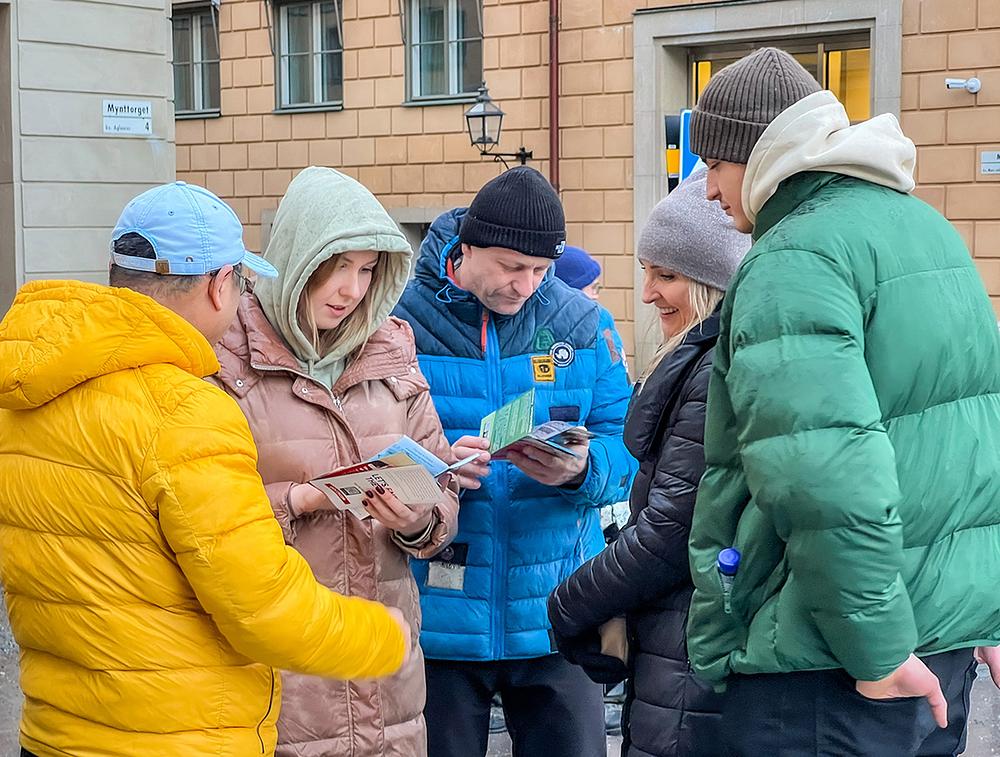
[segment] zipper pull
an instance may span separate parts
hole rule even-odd
[[[333,401],[338,410],[342,410],[343,406],[342,399],[339,395],[332,395]]]
[[[487,353],[488,327],[489,319],[489,312],[484,306],[483,311],[481,337],[481,348],[484,355]]]

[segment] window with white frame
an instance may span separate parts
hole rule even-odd
[[[210,5],[175,9],[172,12],[172,34],[175,114],[182,115],[218,111],[220,107],[219,57],[217,23],[214,9]]]
[[[409,12],[408,26],[410,97],[414,99],[459,97],[476,93],[483,80],[481,5],[482,0],[408,0]]]
[[[343,98],[343,55],[341,1],[329,2],[291,2],[278,5],[278,51],[277,72],[278,108],[341,105]]]

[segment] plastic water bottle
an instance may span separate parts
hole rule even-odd
[[[731,614],[731,596],[733,584],[740,565],[741,557],[740,551],[734,548],[727,548],[720,551],[717,560],[717,566],[723,589],[724,609],[727,614]]]

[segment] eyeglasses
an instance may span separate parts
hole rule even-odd
[[[233,274],[238,281],[241,294],[248,293],[253,293],[253,280],[241,270],[241,266],[237,266],[233,268]]]
[[[241,295],[248,292],[253,294],[253,282],[251,278],[242,271],[242,266],[238,264],[232,268],[232,273],[237,282],[239,287],[239,291]],[[220,269],[210,273],[210,277],[215,277],[222,270]]]

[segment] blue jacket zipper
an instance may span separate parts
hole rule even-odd
[[[496,599],[493,609],[493,659],[503,659],[504,654],[506,589],[506,557],[508,521],[508,509],[504,504],[504,496],[507,491],[507,466],[501,465],[496,468],[494,492],[499,493],[491,497],[494,516],[493,595]],[[483,308],[483,344],[489,378],[488,382],[490,407],[499,408],[503,403],[503,389],[501,383],[500,356],[499,341],[495,325],[488,310]]]

